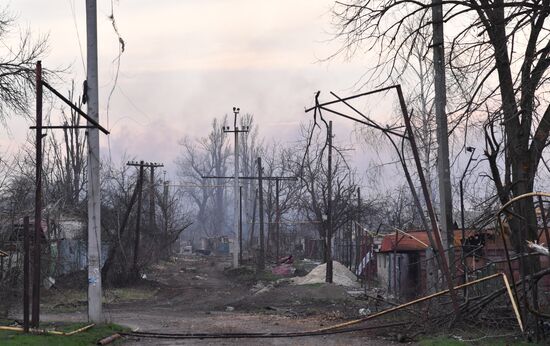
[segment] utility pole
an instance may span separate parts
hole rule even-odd
[[[476,149],[477,148],[469,146],[465,148],[467,152],[470,152],[470,156],[466,167],[461,177],[459,186],[460,188],[460,195],[461,217],[461,240],[462,238],[461,245],[462,245],[461,252],[461,256],[464,274],[464,283],[468,283],[468,269],[466,265],[465,256],[465,243],[466,239],[465,234],[465,226],[464,203],[464,199],[463,182],[465,178],[468,171],[470,165],[473,160],[473,156]],[[464,289],[464,295],[467,296],[467,286]]]
[[[263,186],[261,157],[257,158],[258,173],[258,177],[259,205],[259,220],[260,232],[259,230],[260,236],[260,252],[257,267],[258,271],[264,270],[265,266],[265,260],[264,237],[264,221],[263,198]]]
[[[250,228],[249,237],[249,249],[252,249],[253,247],[253,240],[255,226],[256,214],[256,205],[258,198],[258,189],[256,188],[254,196],[252,211],[252,224]]]
[[[141,220],[142,204],[143,180],[144,176],[144,162],[140,161],[138,182],[139,186],[138,193],[137,215],[135,235],[134,249],[133,260],[133,269],[136,279],[139,275],[138,263],[139,257],[140,233]]]
[[[164,230],[167,235],[168,233],[168,203],[169,185],[169,181],[167,181],[164,177],[163,190],[163,203],[165,211],[164,220]],[[166,170],[165,173],[163,174],[166,174]]]
[[[168,237],[168,218],[169,212],[168,205],[169,185],[169,181],[166,180],[166,171],[164,171],[163,194],[163,198],[164,220],[164,232],[166,239],[168,242],[170,241]],[[168,246],[169,254],[170,255],[172,255],[172,246],[171,242]]]
[[[38,61],[36,67],[36,144],[36,168],[35,172],[36,176],[35,204],[34,231],[33,264],[32,302],[32,314],[31,325],[36,328],[39,328],[40,301],[40,295],[41,275],[40,271],[41,265],[40,257],[41,253],[41,234],[42,229],[41,225],[42,213],[42,140],[43,136],[42,131],[42,102],[43,98],[42,81],[42,69],[41,62]]]
[[[100,183],[99,175],[100,165],[99,132],[97,128],[89,128],[88,133],[88,252],[88,320],[95,323],[102,322],[102,301],[101,262],[101,246]],[[98,123],[99,117],[98,86],[98,63],[97,40],[97,5],[96,0],[86,0],[87,49],[87,88],[86,92],[87,98],[87,115]]]
[[[229,126],[224,126],[223,131],[226,133],[234,133],[234,226],[235,234],[238,234],[239,230],[239,219],[238,215],[239,209],[239,196],[238,192],[239,182],[239,150],[238,143],[239,133],[246,133],[249,131],[247,126],[240,130],[237,125],[237,116],[241,108],[233,107],[234,119],[234,127],[232,131]],[[238,241],[234,242],[233,253],[233,267],[235,268],[239,266],[238,254],[241,252],[239,248],[240,244]]]
[[[128,166],[132,166],[139,167],[138,190],[137,212],[137,216],[134,247],[133,262],[133,267],[134,275],[139,276],[138,260],[139,262],[139,250],[141,234],[140,226],[141,226],[142,199],[143,184],[144,178],[144,168],[147,167],[151,169],[152,172],[155,167],[163,167],[163,164],[155,163],[148,163],[143,161],[137,162],[131,161],[127,163]],[[151,177],[154,178],[154,173],[151,173]]]
[[[357,202],[358,208],[356,217],[357,221],[355,225],[355,232],[356,244],[355,249],[356,253],[355,260],[355,271],[357,274],[357,268],[358,270],[361,260],[362,262],[361,249],[361,242],[363,238],[360,226],[361,224],[361,218],[362,208],[360,187],[357,187]],[[366,272],[366,267],[364,269]]]
[[[452,215],[452,203],[450,171],[448,140],[448,128],[446,110],[446,89],[445,66],[444,36],[443,23],[443,13],[442,0],[432,0],[433,51],[434,69],[435,105],[437,129],[438,155],[437,166],[438,172],[440,203],[440,224],[444,233],[443,240],[443,245],[448,254],[447,257],[451,272],[451,276],[454,276],[456,269],[454,259],[454,233]]]
[[[154,166],[150,166],[150,187],[149,208],[149,224],[150,232],[154,232],[156,227],[155,226],[155,189]]]
[[[23,320],[24,332],[29,332],[29,286],[30,278],[29,274],[30,270],[30,234],[29,217],[25,215],[24,220],[24,262],[23,266],[24,272],[23,295]]]
[[[276,261],[278,261],[280,257],[280,215],[279,194],[279,179],[275,179],[276,187],[276,237]]]
[[[317,101],[315,106],[305,110],[306,113],[313,110],[322,109],[333,113],[362,124],[382,130],[387,133],[409,140],[413,156],[426,205],[427,210],[431,225],[431,230],[439,259],[439,265],[449,289],[454,311],[456,315],[460,314],[460,310],[456,293],[453,286],[453,280],[450,274],[449,268],[441,238],[440,231],[431,199],[427,186],[419,156],[415,138],[402,90],[399,84],[369,91],[359,94],[344,98],[339,98],[333,92],[332,95],[338,98],[336,101],[332,101],[320,104]],[[396,132],[392,129],[385,129],[370,120],[364,121],[330,109],[326,107],[331,104],[342,103],[349,105],[346,101],[353,99],[386,91],[392,89],[396,89],[402,114],[405,122],[406,132],[403,134]],[[365,118],[367,118],[355,108],[350,106],[354,111]]]
[[[333,272],[332,249],[332,183],[332,121],[329,121],[329,126],[327,135],[328,141],[328,169],[327,182],[328,186],[327,201],[327,212],[326,237],[326,247],[325,245],[327,262],[326,265],[326,283],[333,283]]]
[[[242,186],[239,186],[239,230],[238,234],[239,252],[239,257],[238,261],[239,265],[241,265],[243,261],[243,243],[243,230],[242,225],[243,227],[242,218]]]

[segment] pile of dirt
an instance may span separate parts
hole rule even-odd
[[[359,285],[354,274],[338,261],[333,261],[333,283],[337,285],[348,287],[358,287]],[[303,285],[324,283],[326,280],[326,263],[317,266],[309,273],[303,277],[298,277],[291,279],[291,282],[296,285]]]

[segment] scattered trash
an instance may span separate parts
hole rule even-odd
[[[184,246],[183,251],[183,255],[192,255],[193,251],[193,249],[191,245],[186,245],[188,246]]]
[[[54,285],[55,285],[55,279],[51,277],[46,277],[45,279],[44,277],[43,284],[44,288],[49,289]]]
[[[295,261],[293,261],[293,257],[292,255],[288,255],[290,256],[283,257],[279,259],[277,263],[282,264],[291,264]]]
[[[347,295],[348,294],[353,297],[358,297],[363,295],[364,293],[364,291],[362,290],[349,290],[351,291],[347,291]]]
[[[292,265],[287,263],[283,263],[275,267],[271,270],[274,275],[283,276],[289,276],[293,275],[296,270]]]
[[[359,315],[362,316],[367,316],[371,314],[371,310],[367,308],[363,308],[359,309]]]
[[[265,286],[262,282],[258,282],[250,289],[253,291],[258,291],[264,288]]]
[[[235,309],[235,308],[231,306],[227,306],[225,310],[225,311],[230,312],[234,311]]]
[[[192,278],[194,280],[206,280],[206,278],[202,276],[197,275]]]
[[[273,287],[273,285],[268,285],[266,286],[254,293],[254,295],[257,295],[266,293],[270,291]]]
[[[112,335],[102,339],[97,342],[98,345],[107,345],[113,342],[122,337],[120,334],[116,333]]]
[[[543,244],[539,244],[529,241],[527,241],[527,243],[528,247],[541,254],[548,256],[550,256],[549,249],[543,246]]]
[[[141,275],[141,279],[145,279],[143,280],[147,279],[147,275],[144,273],[142,274]]]

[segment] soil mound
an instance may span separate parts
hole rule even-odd
[[[338,261],[333,261],[333,283],[337,285],[348,287],[358,287],[359,285],[354,274]],[[304,285],[313,284],[324,283],[326,279],[326,263],[317,266],[309,273],[306,276],[293,278],[290,282],[296,285]]]

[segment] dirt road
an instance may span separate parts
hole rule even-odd
[[[140,285],[143,294],[135,294],[126,300],[121,292],[122,298],[105,305],[105,316],[107,320],[130,327],[135,330],[169,333],[206,332],[210,333],[227,332],[283,332],[312,330],[341,322],[352,313],[356,312],[358,303],[349,297],[344,288],[328,285],[296,286],[280,285],[258,292],[264,285],[254,285],[254,281],[246,275],[228,276],[229,258],[209,256],[190,256],[155,265],[145,273],[147,280]],[[354,332],[352,333],[323,336],[288,338],[258,339],[238,339],[178,340],[169,339],[127,338],[125,345],[256,345],[260,343],[270,345],[390,345],[395,343],[377,336],[372,332]],[[41,320],[59,320],[86,321],[86,311],[80,307],[76,311],[62,312],[46,308]]]

